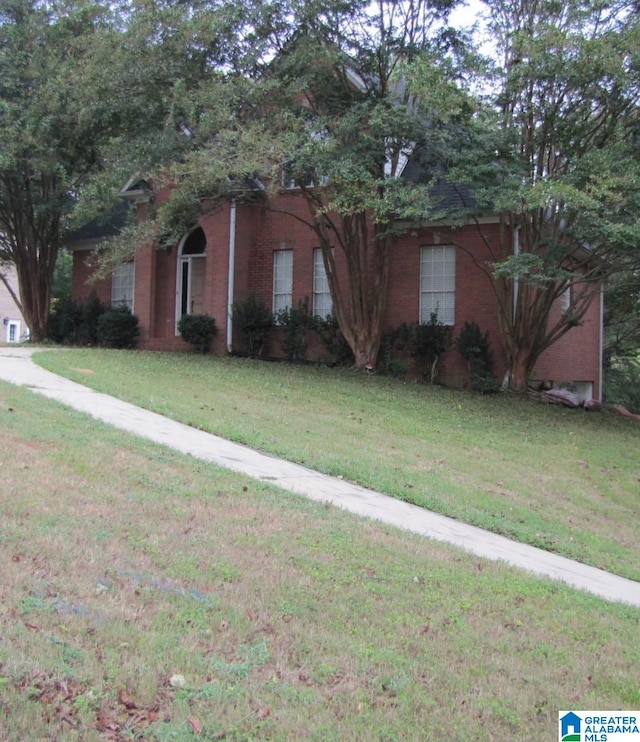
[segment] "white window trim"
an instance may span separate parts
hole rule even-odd
[[[309,173],[308,180],[303,186],[307,189],[326,186],[329,181],[329,177],[325,174],[320,174],[314,171]],[[299,183],[294,177],[290,175],[286,168],[282,172],[282,185],[285,190],[300,190],[302,186]]]
[[[433,312],[437,312],[438,321],[447,326],[455,326],[456,286],[456,247],[449,245],[425,245],[420,248],[420,257],[419,286],[420,293],[419,320],[422,325],[428,323]],[[434,283],[440,285],[435,288]]]
[[[324,319],[328,316],[333,314],[333,304],[322,252],[322,248],[315,248],[313,251],[313,284],[312,288],[313,300],[313,315]]]
[[[272,308],[274,316],[277,316],[278,312],[291,308],[292,304],[293,290],[293,250],[289,249],[280,249],[273,252],[273,277]]]
[[[6,325],[6,343],[19,343],[21,338],[20,332],[21,326],[20,320],[13,320],[9,319]],[[15,328],[14,339],[12,339],[12,328]]]
[[[187,287],[186,285],[187,298],[192,297],[192,291],[193,261],[207,259],[206,241],[204,249],[201,253],[196,253],[183,255],[183,250],[187,241],[194,231],[202,227],[196,227],[184,235],[180,241],[178,248],[176,276],[175,315],[174,334],[179,338],[178,324],[183,315],[182,313],[183,285],[183,272],[186,267],[187,273]],[[191,314],[191,308],[188,302],[186,314]]]
[[[130,311],[134,313],[135,289],[135,262],[131,261],[118,265],[112,274],[111,299],[111,306],[116,307],[126,304]],[[116,272],[126,267],[131,272],[127,279],[127,284],[126,289],[130,289],[130,299],[127,294],[122,295],[122,286],[123,282],[121,276],[116,276]]]

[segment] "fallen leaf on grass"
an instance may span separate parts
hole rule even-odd
[[[125,689],[121,689],[118,696],[120,703],[128,709],[137,709],[137,704],[133,700],[129,693]]]
[[[202,726],[201,722],[197,719],[193,717],[189,717],[187,721],[191,725],[194,735],[200,735],[202,731]]]

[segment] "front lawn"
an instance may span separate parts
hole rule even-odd
[[[43,351],[33,357],[42,366],[79,382],[202,429],[331,474],[336,475],[501,534],[590,564],[640,581],[640,425],[608,415],[541,404],[508,395],[482,396],[335,369],[183,354],[90,350]]]
[[[23,389],[0,383],[0,462],[2,505],[0,532],[0,735],[2,742],[41,740],[80,742],[256,740],[330,742],[421,742],[446,739],[503,742],[556,739],[559,709],[640,708],[638,636],[640,612],[465,554],[457,549],[330,508],[138,439]]]

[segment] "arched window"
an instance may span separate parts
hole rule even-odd
[[[204,295],[206,256],[206,236],[201,227],[197,227],[185,236],[180,244],[178,252],[177,287],[176,298],[176,324],[186,314],[205,314]]]

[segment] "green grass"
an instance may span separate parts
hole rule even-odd
[[[358,375],[342,370],[180,354],[86,350],[67,350],[35,354],[35,360],[49,369],[87,385],[210,432],[347,479],[475,525],[633,579],[640,580],[640,425],[611,416],[545,405],[507,395],[480,396],[380,377]]]
[[[490,742],[554,739],[559,708],[637,708],[640,697],[638,678],[640,613],[526,574],[296,496],[129,436],[30,392],[1,383],[0,388],[0,460],[3,512],[0,528],[0,730],[1,742],[131,740],[336,740],[475,740]]]

